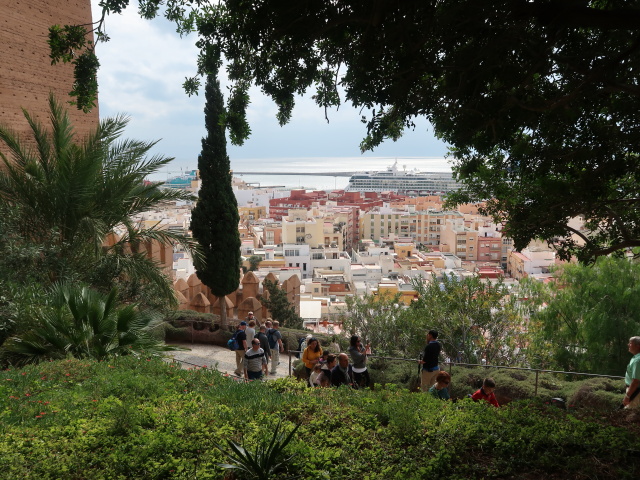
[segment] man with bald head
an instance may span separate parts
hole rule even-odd
[[[337,386],[346,385],[357,389],[357,384],[355,381],[352,367],[349,363],[349,356],[345,353],[340,353],[338,356],[338,364],[333,369],[331,373],[331,381],[333,386]]]

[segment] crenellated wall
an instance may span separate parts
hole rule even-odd
[[[262,323],[270,314],[260,301],[263,295],[268,295],[268,291],[264,287],[262,295],[259,294],[259,280],[252,272],[248,272],[241,280],[241,288],[225,297],[228,319],[245,320],[249,311],[253,312],[257,321]],[[179,310],[193,310],[202,313],[209,313],[220,314],[220,302],[199,279],[194,273],[188,280],[180,279],[174,282],[174,289],[179,297]],[[299,312],[300,286],[301,282],[295,274],[286,281],[279,287],[286,291],[289,299]],[[275,275],[271,274],[266,279],[277,282]]]

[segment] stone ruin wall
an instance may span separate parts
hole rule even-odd
[[[68,94],[73,85],[73,67],[69,64],[51,65],[48,42],[48,27],[55,24],[87,24],[92,22],[90,0],[0,0],[0,123],[11,127],[22,135],[30,130],[21,108],[36,116],[45,125],[48,119],[48,96],[50,91],[54,93],[60,102],[66,105],[78,136],[83,137],[99,124],[98,108],[87,114],[80,111],[74,106],[66,103],[72,99]]]

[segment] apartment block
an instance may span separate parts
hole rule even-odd
[[[457,256],[462,260],[477,261],[477,246],[478,232],[475,230],[466,226],[458,219],[454,220],[447,220],[441,232],[441,249],[452,253]]]
[[[326,221],[323,214],[316,210],[309,212],[299,209],[290,209],[288,214],[282,221],[282,242],[290,244],[306,244],[312,247],[332,246],[341,249],[343,248],[343,235],[339,226],[334,226],[333,221]]]
[[[514,279],[519,280],[534,275],[549,273],[551,266],[555,265],[556,257],[555,252],[551,249],[539,246],[533,246],[524,249],[520,252],[515,251],[511,251],[508,257],[507,266],[507,272]]]
[[[257,220],[263,218],[267,216],[267,206],[256,206],[252,204],[245,206],[239,206],[238,210],[240,218],[240,221],[244,223]]]
[[[410,239],[413,243],[430,246],[438,246],[441,242],[441,231],[447,219],[462,219],[462,215],[458,212],[444,211],[416,211],[411,206],[407,206],[407,210],[402,210],[386,208],[380,208],[361,214],[360,225],[361,239],[370,239],[376,242],[393,234]]]
[[[311,268],[311,257],[309,244],[283,244],[283,251],[285,266],[291,268],[295,267],[300,269],[302,278],[303,279],[310,277],[312,269]]]

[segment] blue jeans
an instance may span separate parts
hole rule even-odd
[[[249,371],[247,372],[248,376],[248,379],[251,380],[258,380],[262,378],[262,371],[255,372]]]

